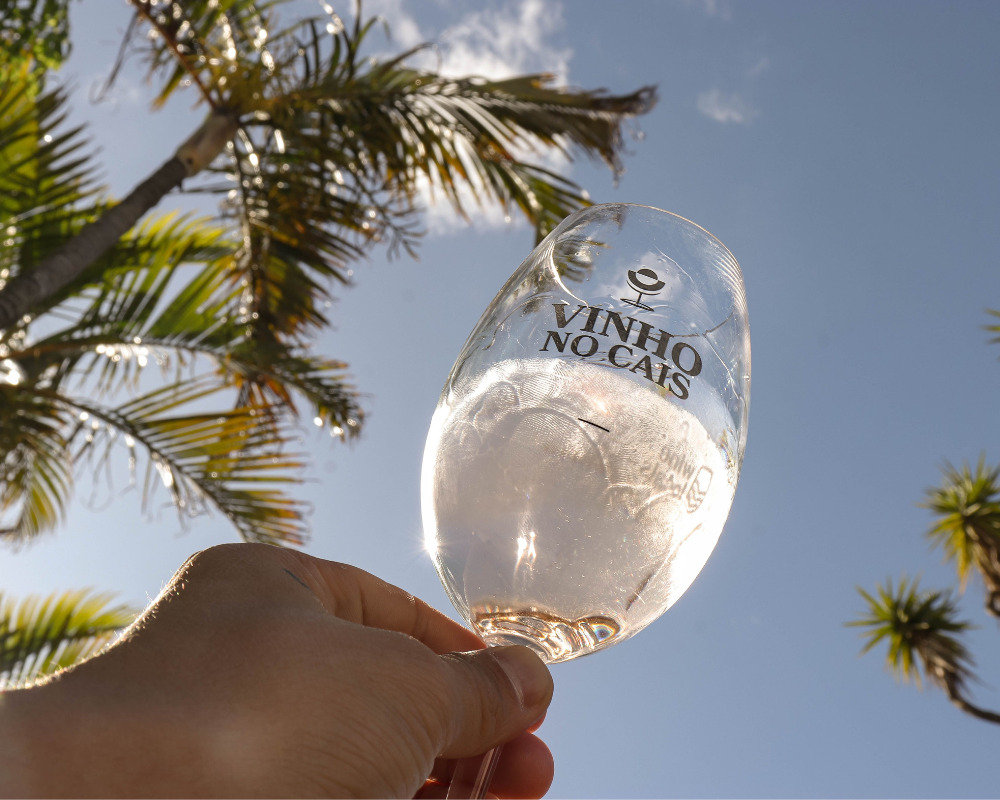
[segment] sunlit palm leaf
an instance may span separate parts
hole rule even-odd
[[[180,272],[182,265],[207,261],[216,280],[206,289],[204,281],[194,280],[202,289],[193,291],[190,283],[173,300],[210,300],[226,284],[224,263],[232,247],[219,231],[201,221],[167,217],[151,220],[112,249],[67,289],[48,299],[52,311],[70,324],[27,346],[11,347],[8,355],[17,360],[31,380],[48,376],[47,386],[59,389],[72,375],[78,378],[97,377],[97,389],[110,392],[124,385],[137,386],[140,370],[147,363],[148,347],[141,345],[142,335],[159,316],[170,292],[177,294],[176,283],[191,275],[191,270]],[[213,309],[226,302],[224,297],[213,305]]]
[[[139,329],[150,319],[162,298],[170,291],[177,292],[176,279],[179,268],[186,265],[224,262],[233,252],[232,241],[227,234],[204,219],[190,219],[173,213],[150,218],[121,240],[70,284],[48,298],[40,309],[54,309],[70,298],[75,302],[67,311],[77,317],[75,331],[84,331],[112,325],[126,332]]]
[[[98,375],[98,387],[108,392],[122,385],[137,387],[142,368],[154,361],[165,369],[187,366],[198,356],[208,357],[219,375],[220,385],[233,385],[238,391],[238,406],[271,406],[279,403],[295,414],[294,394],[299,393],[311,406],[310,417],[317,417],[343,435],[357,433],[364,418],[343,363],[307,355],[301,348],[290,347],[276,341],[247,336],[246,290],[233,277],[231,248],[219,232],[198,222],[164,219],[155,220],[105,257],[104,282],[88,295],[91,299],[75,323],[21,349],[8,352],[32,380],[48,375],[48,385],[56,389],[70,376]],[[164,300],[180,263],[201,260],[209,263],[170,300]]]
[[[296,433],[266,408],[242,408],[224,412],[174,415],[170,412],[218,393],[220,385],[210,377],[162,387],[111,410],[84,399],[63,400],[82,412],[85,419],[73,441],[80,443],[74,455],[77,462],[89,458],[91,469],[100,469],[120,437],[131,451],[138,443],[148,451],[150,458],[143,481],[143,506],[150,509],[158,487],[163,485],[182,518],[202,515],[214,507],[228,518],[247,541],[273,543],[302,543],[306,535],[305,504],[287,497],[279,487],[295,481],[294,472],[304,466],[301,455],[284,452]]]
[[[68,55],[70,50],[68,16],[69,0],[0,0],[0,46],[6,63],[28,62],[36,72],[57,68]]]
[[[77,202],[93,192],[93,169],[89,155],[82,153],[87,144],[80,127],[67,128],[63,126],[67,115],[65,91],[58,89],[38,95],[22,67],[0,73],[0,218],[4,226],[5,239],[21,240],[26,235],[19,230],[12,233],[5,229],[10,226],[31,231],[34,217],[43,212],[52,212]]]
[[[520,208],[541,237],[588,199],[577,185],[531,162],[552,148],[602,159],[620,173],[621,124],[655,102],[651,88],[623,97],[554,88],[546,75],[497,82],[447,79],[405,66],[406,55],[379,64],[359,55],[373,19],[346,29],[336,15],[276,29],[271,4],[239,0],[198,0],[169,4],[134,1],[138,14],[153,29],[131,25],[123,55],[136,40],[144,42],[151,72],[162,77],[160,101],[191,81],[210,107],[240,121],[236,136],[205,178],[187,189],[225,194],[218,227],[201,220],[162,218],[138,227],[96,261],[77,264],[74,281],[27,308],[31,313],[2,334],[0,349],[25,403],[48,403],[61,414],[48,460],[26,458],[7,509],[23,511],[16,528],[24,537],[51,525],[69,492],[68,454],[104,465],[116,440],[152,454],[145,485],[147,509],[157,480],[168,487],[173,503],[187,516],[215,506],[231,517],[246,539],[299,542],[304,532],[303,508],[274,488],[290,479],[300,461],[282,453],[293,432],[287,427],[302,398],[333,435],[354,436],[363,418],[343,364],[309,354],[307,335],[326,324],[330,282],[350,283],[348,265],[380,241],[411,252],[421,233],[415,225],[424,186],[465,214],[467,203],[499,202],[508,213]],[[38,95],[22,67],[0,88],[0,221],[0,282],[37,269],[91,220],[107,217],[108,202],[95,200],[91,169],[80,130],[61,130],[62,95]],[[154,360],[165,369],[192,371],[190,385],[176,374],[171,385],[150,393],[141,368]],[[142,396],[116,407],[75,395],[95,389],[112,395],[124,386]],[[67,322],[37,341],[28,334],[32,315]],[[205,412],[210,398],[227,389],[238,405],[232,412]]]
[[[422,182],[465,215],[467,202],[499,202],[509,214],[518,209],[529,218],[540,239],[570,213],[589,202],[577,185],[525,160],[554,147],[569,155],[578,150],[605,161],[619,173],[622,122],[651,108],[656,98],[652,87],[621,97],[551,87],[550,76],[536,75],[495,82],[472,78],[454,80],[405,66],[406,55],[378,64],[359,55],[374,18],[347,28],[336,15],[276,29],[270,4],[194,2],[168,9],[136,0],[137,12],[151,25],[155,35],[146,52],[151,74],[166,74],[162,100],[188,80],[194,83],[210,106],[238,110],[242,125],[225,162],[214,169],[221,179],[202,188],[229,194],[222,211],[233,218],[246,240],[238,261],[251,291],[253,337],[283,339],[327,323],[319,302],[326,299],[325,279],[347,280],[345,266],[379,240],[411,252],[420,234],[414,224]]]
[[[62,406],[19,386],[21,375],[13,361],[0,362],[0,538],[12,543],[20,543],[54,527],[61,519],[72,488],[72,471],[64,433],[68,415]]]
[[[227,97],[226,81],[218,82],[220,77],[229,77],[228,67],[249,44],[257,53],[266,52],[267,30],[265,23],[266,12],[276,3],[265,0],[189,0],[185,3],[168,5],[142,0],[131,0],[137,11],[149,24],[152,31],[148,52],[150,70],[163,76],[162,88],[156,103],[161,106],[185,80],[193,80],[208,101],[224,103]]]
[[[942,546],[946,559],[955,563],[960,583],[963,589],[971,570],[975,570],[983,579],[986,590],[986,609],[994,615],[1000,617],[1000,467],[992,468],[986,466],[982,457],[974,471],[967,462],[959,470],[947,462],[943,468],[942,486],[926,490],[924,506],[930,510],[939,518],[927,534],[935,546]]]
[[[12,279],[30,267],[41,256],[63,241],[99,210],[92,200],[96,191],[90,155],[84,152],[86,142],[79,127],[64,129],[66,94],[60,90],[39,94],[22,67],[0,72],[0,291]],[[25,336],[25,320],[21,320],[12,330],[0,331],[0,358],[10,345],[18,346]]]
[[[19,603],[0,594],[0,689],[21,686],[69,666],[91,655],[110,642],[119,630],[131,623],[137,612],[123,605],[111,606],[113,595],[92,593],[88,590],[76,590],[41,598],[29,596]]]

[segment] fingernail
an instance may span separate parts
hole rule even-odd
[[[552,685],[551,675],[542,660],[527,647],[514,645],[492,649],[490,652],[502,668],[517,690],[525,707],[530,708],[542,704],[551,693]]]

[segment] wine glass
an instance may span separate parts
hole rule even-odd
[[[526,644],[549,664],[577,658],[624,641],[664,613],[689,587],[715,547],[731,506],[746,443],[750,381],[750,343],[745,293],[740,268],[728,249],[704,229],[677,215],[642,205],[607,204],[588,207],[566,218],[522,263],[483,314],[453,365],[431,422],[422,464],[421,499],[425,544],[451,602],[488,645]],[[458,772],[478,771],[478,782],[455,778],[450,795],[484,796],[500,748],[482,758],[463,760]]]

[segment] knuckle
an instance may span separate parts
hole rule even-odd
[[[422,646],[413,649],[418,656],[410,661],[413,667],[404,670],[405,691],[412,697],[417,698],[419,706],[425,713],[429,712],[428,723],[439,729],[443,727],[440,723],[452,703],[452,687],[438,657]]]
[[[270,548],[266,545],[245,543],[225,543],[211,546],[192,555],[181,569],[185,572],[200,570],[213,571],[230,568],[235,564],[259,559],[263,554],[260,549]]]
[[[465,731],[483,741],[495,739],[501,730],[509,708],[514,700],[508,680],[497,663],[488,654],[481,652],[476,654],[462,653],[449,654],[443,658],[457,662],[465,677],[464,686],[452,684],[453,703],[457,707],[452,719],[460,719]]]
[[[385,718],[385,724],[398,732],[396,743],[410,751],[413,758],[430,768],[434,758],[443,747],[450,732],[453,705],[450,677],[439,658],[421,644],[403,634],[383,632],[384,641],[380,649],[382,657],[378,666],[371,670],[365,678],[367,696],[380,707],[380,717]]]
[[[424,601],[412,596],[409,596],[411,610],[413,615],[412,634],[417,640],[422,641],[426,639],[431,619],[433,618],[433,609]]]

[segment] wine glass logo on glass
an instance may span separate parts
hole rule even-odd
[[[591,206],[568,217],[521,264],[483,314],[455,362],[433,416],[424,453],[421,494],[425,543],[446,591],[458,611],[489,645],[526,644],[549,664],[576,658],[624,641],[660,616],[688,589],[716,545],[732,503],[746,442],[750,383],[750,344],[745,292],[739,264],[721,242],[694,223],[659,209],[627,203]],[[484,796],[497,753],[459,765],[450,795]]]

